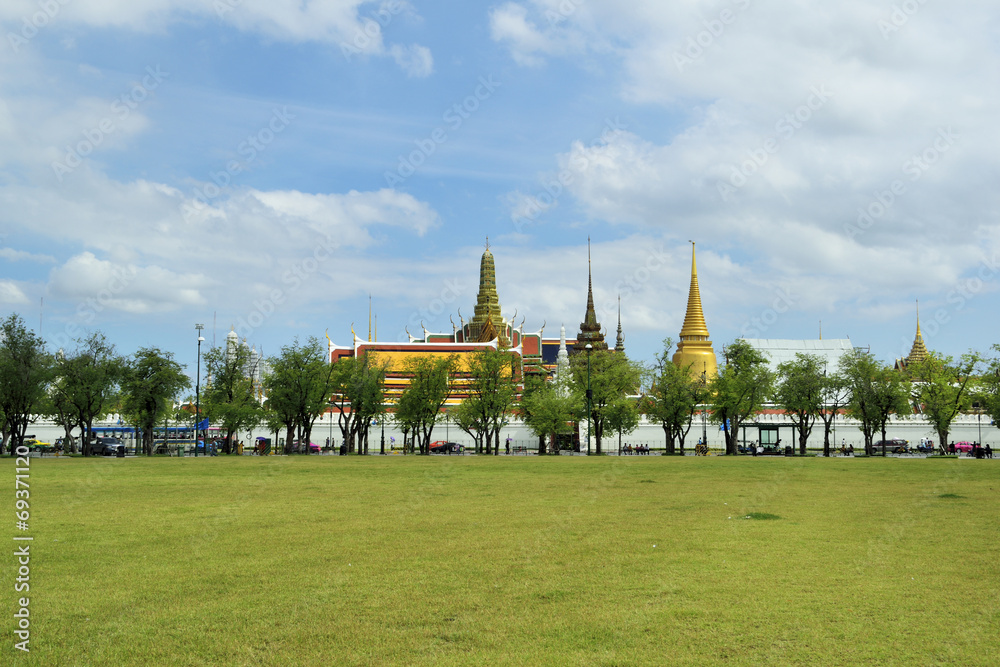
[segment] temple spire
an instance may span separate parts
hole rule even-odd
[[[469,342],[488,342],[498,337],[506,345],[506,336],[507,324],[501,314],[501,308],[496,287],[495,267],[494,258],[489,248],[488,236],[486,247],[481,259],[480,282],[476,305],[474,309],[474,315],[469,324]]]
[[[691,240],[692,248],[691,279],[687,309],[676,351],[672,361],[680,367],[689,366],[695,374],[703,374],[707,381],[717,373],[717,362],[704,317],[697,274],[695,242]]]
[[[917,299],[916,306],[916,332],[914,341],[909,354],[906,359],[907,366],[913,363],[917,363],[926,360],[928,356],[928,352],[922,337],[919,316],[919,302]]]
[[[593,350],[607,350],[608,348],[605,338],[601,331],[601,326],[597,319],[593,296],[590,244],[590,239],[588,236],[588,286],[587,307],[584,319],[580,326],[580,331],[577,337],[577,341],[573,347],[574,351],[585,351],[587,343],[591,344]]]
[[[621,320],[621,299],[619,293],[618,298],[618,317],[617,336],[615,348],[616,352],[624,352],[625,349],[624,344],[623,334]]]

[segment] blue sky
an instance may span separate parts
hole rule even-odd
[[[563,322],[572,336],[585,310],[587,237],[592,237],[594,284],[600,319],[613,337],[619,293],[628,351],[650,361],[664,338],[678,336],[686,304],[692,239],[698,243],[699,273],[706,316],[717,350],[737,337],[806,338],[847,336],[887,361],[906,354],[913,339],[917,298],[928,348],[954,355],[1000,342],[995,332],[1000,242],[997,211],[998,21],[993,3],[845,2],[830,4],[745,0],[664,3],[592,0],[461,3],[245,0],[7,0],[0,10],[0,307],[20,313],[57,348],[92,329],[104,330],[124,354],[146,345],[164,347],[193,369],[197,322],[204,322],[209,345],[235,326],[268,355],[296,338],[318,337],[349,345],[351,324],[365,337],[371,293],[381,339],[405,339],[404,329],[447,330],[475,305],[479,258],[489,235],[504,313],[556,337]]]

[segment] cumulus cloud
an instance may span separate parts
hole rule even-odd
[[[392,46],[389,51],[395,61],[411,78],[423,78],[429,76],[433,71],[433,59],[429,49],[419,45],[404,46],[396,44]]]
[[[95,301],[105,308],[136,314],[175,309],[187,305],[201,305],[206,302],[200,290],[210,282],[203,274],[182,274],[160,266],[139,266],[99,259],[93,253],[85,252],[72,257],[62,265],[51,271],[48,288],[53,297],[74,301]]]
[[[21,288],[11,280],[0,280],[0,303],[15,305],[26,304],[29,300]]]
[[[593,0],[553,21],[550,2],[505,3],[491,14],[494,40],[506,46],[515,62],[530,66],[559,56],[576,63],[575,56],[612,43],[621,83],[617,92],[623,103],[662,108],[684,119],[669,139],[652,141],[638,132],[615,132],[592,144],[576,142],[554,158],[554,170],[540,181],[550,182],[556,173],[570,175],[566,190],[588,218],[665,233],[679,244],[693,235],[728,253],[745,274],[763,276],[746,297],[765,304],[781,286],[792,284],[801,294],[796,307],[818,310],[842,303],[886,313],[917,295],[940,301],[1000,249],[994,230],[998,227],[995,156],[1000,146],[995,129],[1000,93],[991,83],[1000,64],[990,29],[989,3],[975,2],[959,11],[950,6],[921,4],[916,12],[894,17],[892,9],[857,0],[806,9],[786,3],[752,3],[741,0],[716,4]],[[508,198],[512,214],[521,215],[530,203],[517,191]]]
[[[490,11],[490,33],[492,39],[506,45],[517,64],[528,66],[540,66],[548,56],[562,56],[585,52],[590,38],[590,48],[598,48],[600,34],[596,32],[585,33],[569,24],[569,17],[574,17],[576,23],[587,24],[587,10],[579,11],[580,3],[573,0],[535,1],[531,10],[523,4],[510,1]]]
[[[8,0],[0,4],[0,19],[19,29],[24,21],[31,24],[35,15],[42,13],[44,19],[34,20],[35,25],[46,25],[54,19],[99,27],[111,27],[142,31],[160,31],[170,22],[185,20],[193,16],[203,20],[215,20],[246,32],[257,33],[269,39],[294,42],[320,42],[334,45],[348,53],[390,56],[411,76],[427,76],[430,72],[430,52],[425,46],[385,47],[380,25],[390,23],[402,14],[416,15],[412,5],[404,1],[383,2],[377,5],[369,0],[327,0],[307,3],[296,0],[105,0],[86,2],[52,2],[48,13],[34,0]],[[68,49],[76,45],[70,39]]]

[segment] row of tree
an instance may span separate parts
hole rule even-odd
[[[89,456],[92,452],[94,422],[112,412],[119,413],[144,434],[143,447],[147,453],[152,453],[154,425],[174,410],[174,397],[191,382],[171,354],[154,347],[144,348],[127,357],[117,355],[113,345],[99,332],[78,341],[75,351],[48,353],[42,339],[26,327],[19,315],[13,314],[0,323],[0,447],[0,453],[22,444],[29,425],[39,416],[49,416],[65,430],[64,442],[69,452],[78,451],[73,431],[78,428],[81,438],[80,452]]]
[[[739,428],[770,405],[783,411],[797,431],[799,452],[805,454],[807,440],[817,424],[823,423],[825,457],[830,455],[830,434],[836,416],[842,414],[857,420],[864,439],[866,453],[872,453],[876,435],[886,440],[886,427],[893,415],[922,414],[934,428],[940,443],[948,443],[951,426],[958,415],[975,411],[988,415],[995,423],[1000,424],[1000,357],[990,358],[972,351],[957,359],[931,352],[925,360],[911,364],[903,371],[884,364],[867,351],[856,348],[843,356],[836,368],[826,368],[820,356],[799,353],[794,360],[779,364],[776,372],[771,371],[763,354],[741,339],[724,348],[724,362],[715,378],[704,380],[666,361],[671,344],[667,341],[644,399],[646,413],[662,423],[670,452],[679,441],[681,451],[695,411],[702,405],[724,432],[727,454],[736,454]]]
[[[288,446],[307,451],[316,420],[328,410],[336,415],[342,442],[349,453],[368,453],[370,428],[390,418],[403,430],[405,448],[429,454],[435,425],[448,418],[475,440],[477,452],[499,454],[502,428],[517,414],[539,438],[539,452],[573,445],[573,432],[585,421],[601,454],[608,433],[621,438],[636,428],[643,413],[663,427],[667,453],[683,452],[695,415],[703,410],[724,432],[727,453],[736,454],[739,430],[770,404],[783,410],[797,430],[799,450],[803,452],[815,425],[823,422],[825,455],[830,455],[830,431],[838,413],[858,420],[868,453],[892,416],[923,412],[945,444],[954,418],[976,408],[1000,424],[1000,360],[971,352],[956,360],[933,353],[901,373],[859,349],[845,355],[836,369],[825,368],[820,357],[802,354],[771,371],[763,354],[741,339],[725,347],[718,375],[708,379],[670,362],[673,345],[669,338],[649,368],[615,352],[599,351],[571,356],[570,373],[553,381],[536,374],[522,376],[519,358],[510,350],[485,347],[469,355],[413,356],[398,370],[372,354],[329,362],[325,347],[315,338],[283,347],[264,374],[251,366],[259,361],[246,346],[228,344],[205,352],[205,382],[197,416],[191,398],[179,399],[191,382],[171,353],[150,347],[122,357],[99,331],[78,341],[75,351],[48,354],[43,341],[14,313],[0,324],[0,431],[3,448],[21,443],[33,418],[48,415],[64,428],[68,451],[77,451],[73,431],[79,431],[82,453],[90,455],[93,422],[114,413],[142,433],[143,452],[154,453],[154,426],[168,421],[208,419],[224,433],[223,453],[234,453],[238,434],[264,425],[275,434],[283,432]],[[390,370],[406,381],[390,398],[386,385]],[[454,396],[462,399],[458,406],[445,409]]]

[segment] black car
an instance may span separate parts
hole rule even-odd
[[[92,451],[94,455],[110,456],[114,456],[118,455],[118,447],[124,448],[125,446],[123,442],[117,438],[111,437],[97,437],[92,445]]]

